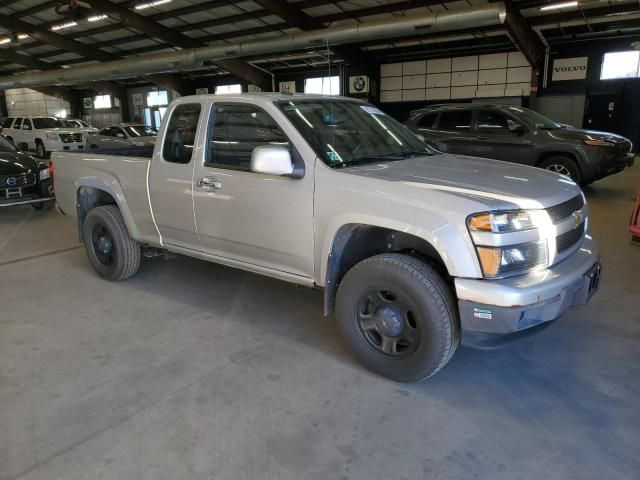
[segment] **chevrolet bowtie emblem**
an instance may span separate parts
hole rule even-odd
[[[574,229],[581,225],[583,221],[583,213],[580,211],[576,211],[571,214],[574,219]]]

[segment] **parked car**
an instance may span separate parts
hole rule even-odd
[[[134,146],[149,146],[155,144],[155,138],[157,135],[157,131],[148,126],[142,124],[126,123],[109,126],[101,130],[96,134],[89,137],[87,143],[90,148],[128,148]]]
[[[74,129],[74,130],[82,132],[88,135],[94,134],[99,132],[99,129],[92,126],[83,120],[79,119],[64,119],[67,126]]]
[[[54,198],[49,166],[47,163],[37,160],[29,155],[20,151],[12,142],[0,136],[0,207],[4,207],[29,204],[37,210],[48,209],[54,207]]]
[[[632,143],[624,137],[610,133],[569,128],[527,108],[506,105],[462,104],[433,105],[413,112],[405,125],[444,152],[496,159],[540,167],[568,176],[578,183],[584,185],[618,172],[633,164]]]
[[[255,272],[310,287],[324,287],[324,311],[328,316],[335,308],[342,331],[359,359],[375,372],[399,381],[416,381],[433,375],[448,362],[461,340],[468,345],[492,347],[547,326],[571,306],[585,304],[598,287],[600,267],[597,245],[587,232],[588,207],[578,185],[557,173],[519,165],[437,152],[380,110],[357,99],[291,94],[248,94],[234,97],[202,95],[182,97],[170,103],[153,152],[149,157],[128,155],[54,153],[56,193],[61,210],[76,217],[89,260],[98,274],[109,280],[123,280],[137,273],[142,255],[170,251]]]
[[[44,159],[49,158],[51,151],[68,151],[83,150],[85,146],[85,135],[69,127],[64,120],[54,117],[8,117],[2,124],[2,134],[15,143],[18,147],[35,150],[38,158]]]

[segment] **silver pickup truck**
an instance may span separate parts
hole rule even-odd
[[[582,191],[572,180],[555,173],[509,163],[440,153],[425,145],[417,136],[373,106],[354,99],[306,95],[250,94],[234,96],[191,96],[179,98],[169,106],[154,149],[95,150],[78,153],[53,153],[55,194],[61,211],[76,216],[89,261],[99,275],[109,280],[123,280],[135,274],[145,253],[170,251],[263,274],[302,285],[324,288],[324,312],[328,315],[335,310],[339,325],[358,358],[372,371],[398,381],[418,381],[432,376],[449,361],[460,342],[488,349],[547,326],[571,306],[585,304],[598,287],[600,268],[597,246],[588,233],[588,210]]]

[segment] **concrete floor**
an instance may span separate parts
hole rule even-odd
[[[448,366],[430,381],[416,385],[396,384],[373,375],[357,365],[338,335],[334,321],[321,316],[321,293],[188,258],[146,260],[139,275],[124,283],[110,283],[97,278],[77,242],[74,221],[55,213],[22,208],[0,210],[0,479],[43,480],[332,479],[640,479],[640,316],[638,312],[640,247],[631,245],[625,229],[640,175],[640,166],[586,189],[591,205],[591,230],[601,244],[606,270],[601,290],[588,306],[574,310],[540,335],[498,351],[484,352],[460,348]]]

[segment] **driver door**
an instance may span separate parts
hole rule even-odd
[[[196,165],[194,173],[194,207],[198,232],[204,252],[255,267],[260,267],[302,277],[312,277],[314,245],[313,224],[313,176],[308,165],[306,176],[298,179],[281,176],[260,174],[250,171],[251,154],[255,147],[263,145],[278,145],[289,147],[293,155],[297,155],[295,147],[278,124],[268,112],[254,105],[231,102],[213,104],[209,129],[206,138],[205,162]]]

